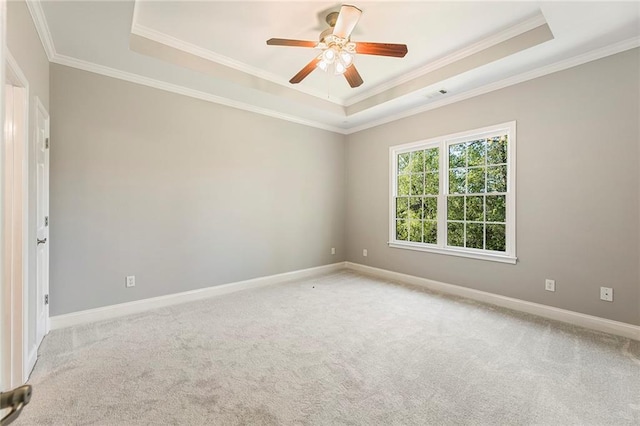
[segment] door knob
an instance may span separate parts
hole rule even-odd
[[[32,393],[32,389],[31,385],[24,385],[9,392],[1,393],[0,398],[0,409],[11,409],[0,421],[0,424],[7,425],[13,422],[20,414],[25,405],[27,405],[30,401]]]
[[[45,239],[40,240],[42,239],[37,239],[37,245],[46,243],[47,239],[48,238],[43,238]]]

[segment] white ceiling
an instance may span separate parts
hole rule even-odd
[[[289,120],[344,133],[355,131],[622,51],[640,45],[640,2],[360,2],[352,3],[364,11],[351,40],[408,44],[408,54],[403,59],[362,55],[356,57],[355,63],[364,80],[364,85],[351,89],[343,77],[328,75],[317,69],[299,85],[289,85],[288,80],[317,54],[315,49],[269,46],[264,42],[271,37],[313,40],[327,27],[324,18],[328,12],[339,10],[340,3],[321,1],[274,2],[270,1],[198,1],[49,1],[31,2],[29,6],[51,61]],[[446,95],[427,96],[440,89],[447,89]]]

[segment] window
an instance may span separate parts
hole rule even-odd
[[[427,251],[511,263],[515,263],[515,122],[409,144],[391,147],[390,240],[390,247]]]

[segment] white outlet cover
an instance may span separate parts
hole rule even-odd
[[[135,276],[127,276],[126,279],[126,286],[127,288],[136,286],[135,285]]]
[[[363,249],[363,256],[366,257],[368,256],[368,252],[367,249]]]
[[[605,301],[609,301],[612,302],[613,300],[613,288],[601,287],[600,288],[600,299]]]
[[[546,279],[545,282],[545,290],[553,292],[555,292],[555,280],[550,279]]]

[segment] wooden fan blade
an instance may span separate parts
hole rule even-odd
[[[363,81],[359,73],[354,65],[351,65],[351,66],[347,68],[344,74],[345,77],[351,87],[354,88],[360,86],[363,82]]]
[[[356,42],[356,53],[361,54],[396,57],[402,58],[407,54],[408,50],[406,44],[377,43],[365,42]]]
[[[314,41],[310,41],[300,40],[288,39],[272,38],[267,40],[266,44],[269,45],[283,46],[300,47],[306,47],[315,48],[318,43]]]
[[[292,84],[296,84],[300,82],[310,74],[316,67],[320,59],[316,57],[296,74],[289,82]]]
[[[363,11],[354,6],[348,5],[343,5],[340,11],[333,31],[333,35],[345,39],[349,38],[359,19]]]

